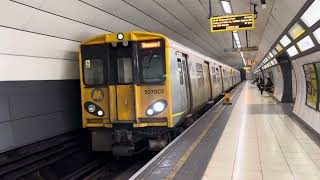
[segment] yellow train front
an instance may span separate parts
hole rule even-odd
[[[83,123],[83,128],[89,128],[92,133],[92,148],[96,151],[112,151],[117,155],[130,155],[145,148],[148,143],[152,148],[161,148],[167,144],[167,137],[163,138],[163,131],[161,127],[172,127],[171,103],[169,78],[168,74],[169,70],[166,60],[168,56],[166,49],[168,45],[168,41],[166,37],[158,34],[143,32],[132,32],[128,33],[110,34],[98,36],[85,42],[81,45],[80,56],[81,91],[82,101]]]
[[[80,58],[81,85],[83,116],[83,128],[89,128],[92,133],[92,149],[96,151],[112,151],[115,155],[126,156],[141,151],[146,148],[159,150],[168,144],[181,130],[177,125],[184,124],[190,124],[187,120],[192,120],[192,116],[211,103],[224,92],[240,82],[240,75],[239,71],[171,40],[160,34],[145,32],[127,32],[129,33],[109,34],[98,36],[85,42],[81,45]]]

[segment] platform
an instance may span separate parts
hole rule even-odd
[[[292,105],[288,104],[280,104],[275,101],[272,96],[266,93],[261,96],[256,86],[246,82],[239,87],[233,94],[233,105],[223,106],[220,103],[206,113],[195,123],[187,130],[134,175],[130,179],[178,179],[229,180],[233,179],[256,180],[303,180],[307,180],[320,179],[320,159],[319,136],[302,123],[300,119],[292,113]]]

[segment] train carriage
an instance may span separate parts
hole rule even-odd
[[[213,59],[202,55],[160,34],[147,32],[126,32],[128,33],[109,34],[97,36],[81,44],[80,53],[80,70],[83,122],[83,128],[89,128],[92,133],[92,146],[95,151],[112,151],[117,155],[130,155],[142,148],[157,149],[163,148],[171,139],[171,135],[179,124],[183,123],[187,116],[192,115],[233,85],[231,77],[228,73],[236,70]]]

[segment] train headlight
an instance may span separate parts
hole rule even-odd
[[[148,109],[146,113],[147,115],[152,116],[154,113],[155,112],[151,109]]]
[[[96,109],[95,105],[92,104],[88,106],[88,111],[92,113],[94,113]]]
[[[96,104],[92,102],[88,102],[90,101],[86,102],[85,101],[84,107],[87,112],[95,116],[102,117],[104,116],[104,112],[102,108],[101,108]]]
[[[164,110],[165,106],[165,104],[164,103],[160,101],[161,102],[158,102],[154,103],[153,108],[156,112],[162,112]]]
[[[100,110],[97,112],[98,116],[103,116],[103,114],[104,114],[102,110]]]
[[[157,101],[152,104],[147,108],[146,115],[151,116],[158,114],[162,112],[166,109],[167,105],[167,102],[164,100],[159,100]]]
[[[122,33],[118,33],[117,36],[118,40],[122,40],[124,37],[124,35]]]

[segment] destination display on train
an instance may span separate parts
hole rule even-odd
[[[254,29],[254,14],[241,14],[239,15],[234,15],[222,16],[212,17],[210,18],[211,32],[221,32],[232,31],[247,30]]]

